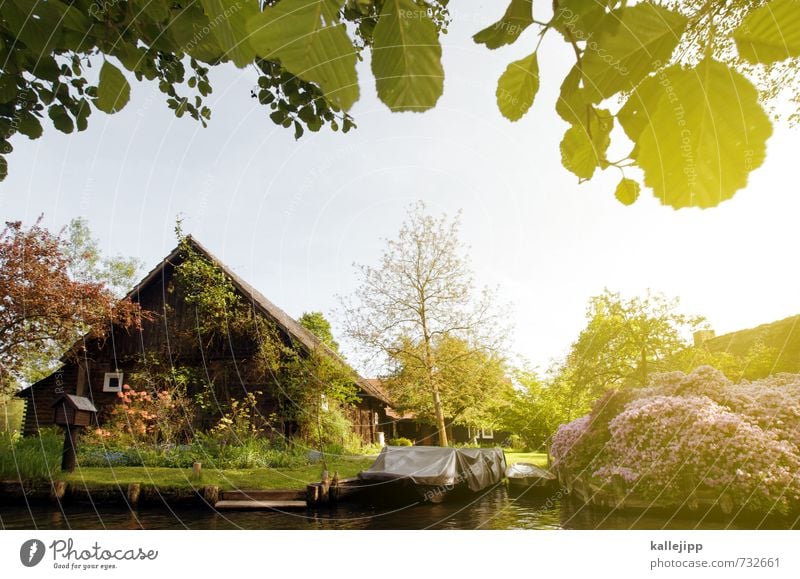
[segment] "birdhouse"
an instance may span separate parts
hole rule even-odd
[[[90,425],[92,417],[98,411],[90,399],[82,396],[66,394],[58,398],[52,405],[55,409],[54,423],[63,426],[75,426],[82,427]]]

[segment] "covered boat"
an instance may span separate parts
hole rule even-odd
[[[519,489],[523,490],[532,489],[548,489],[555,483],[556,477],[553,473],[536,465],[529,463],[520,462],[513,464],[506,469],[505,474],[509,482],[509,487],[513,489]]]
[[[416,446],[404,447],[388,446],[383,448],[375,463],[367,470],[360,473],[359,478],[366,482],[395,482],[406,488],[412,488],[424,499],[431,502],[440,502],[450,495],[468,492],[475,493],[498,483],[502,480],[506,464],[504,455],[501,449],[452,448],[428,446]],[[387,488],[384,492],[393,492]]]

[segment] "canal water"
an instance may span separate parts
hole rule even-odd
[[[787,518],[742,516],[722,518],[718,515],[676,514],[648,511],[626,512],[588,507],[557,492],[549,496],[511,495],[505,487],[501,486],[471,499],[434,505],[419,503],[393,507],[348,504],[316,511],[258,512],[236,511],[218,512],[208,509],[141,508],[133,510],[85,505],[60,508],[49,505],[0,505],[0,528],[9,529],[360,529],[366,530],[391,529],[632,529],[800,529],[799,519]]]

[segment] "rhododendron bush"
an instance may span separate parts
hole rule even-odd
[[[647,388],[611,392],[596,404],[591,414],[560,427],[550,447],[555,467],[563,477],[587,479],[595,484],[637,495],[664,505],[690,503],[693,495],[715,497],[721,503],[758,511],[778,510],[783,512],[800,507],[800,375],[783,374],[752,382],[732,383],[720,372],[705,365],[688,374],[673,372],[654,376]]]

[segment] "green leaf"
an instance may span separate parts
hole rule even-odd
[[[413,111],[420,112],[434,107],[443,91],[444,73],[441,63],[441,48],[436,27],[425,10],[412,0],[386,0],[374,31],[374,42],[372,50],[372,70],[376,80],[378,96],[392,111]]]
[[[661,202],[674,208],[691,207],[712,207],[730,198],[747,183],[749,173],[764,161],[766,142],[772,132],[770,120],[760,105],[758,91],[746,78],[722,63],[707,58],[694,68],[686,69],[675,66],[665,71],[657,86],[660,93],[659,103],[638,139],[637,162],[644,172],[644,180]]]
[[[200,0],[203,8],[211,24],[213,34],[224,53],[237,67],[241,68],[252,62],[255,58],[256,54],[248,39],[247,22],[254,16],[260,14],[258,0],[239,0],[233,4],[229,1],[217,0]]]
[[[624,205],[628,206],[633,204],[638,199],[640,192],[640,186],[638,182],[627,178],[622,178],[615,191],[615,196],[618,201]]]
[[[560,145],[563,166],[582,180],[591,179],[597,167],[604,168],[608,165],[605,160],[606,152],[610,143],[610,133],[613,127],[613,118],[607,110],[591,111],[588,126],[580,125],[574,125],[567,130]]]
[[[593,101],[598,102],[619,92],[633,89],[645,76],[657,69],[668,60],[677,45],[686,26],[687,17],[668,9],[645,2],[616,10],[603,20],[619,19],[619,26],[605,27],[595,36],[587,41],[581,64],[586,90]]]
[[[282,0],[249,19],[247,27],[250,33],[250,42],[256,54],[266,59],[279,60],[284,68],[301,79],[317,84],[321,88],[327,99],[343,110],[348,110],[358,98],[359,92],[356,68],[356,52],[343,24],[339,22],[338,13],[342,2],[334,0]]]
[[[629,96],[617,114],[618,119],[627,136],[633,141],[637,141],[645,127],[649,124],[651,116],[655,113],[660,101],[661,93],[657,76],[650,76],[643,80]]]
[[[0,156],[0,181],[2,181],[7,177],[8,171],[8,166],[7,161],[4,156]]]
[[[112,114],[118,112],[128,103],[130,96],[130,86],[127,80],[121,71],[116,66],[105,60],[100,72],[97,90],[97,97],[94,103],[97,108],[105,113]]]
[[[206,62],[215,62],[223,57],[223,51],[211,31],[211,23],[198,3],[193,2],[173,11],[172,17],[167,26],[167,33],[159,35],[154,41],[151,48],[168,52],[178,51],[187,53],[194,58]]]
[[[130,0],[131,5],[135,16],[139,18],[143,15],[148,17],[155,22],[162,22],[168,19],[170,15],[168,2],[164,0]]]
[[[800,56],[800,0],[773,0],[747,14],[733,35],[740,55],[750,62],[767,64],[793,57]]]
[[[585,40],[596,33],[598,25],[602,23],[608,1],[600,0],[559,0],[558,5],[553,17],[553,25],[567,40]]]
[[[533,21],[533,13],[532,0],[512,0],[503,17],[498,21],[472,36],[475,43],[484,44],[487,48],[492,49],[515,42],[520,35]]]
[[[18,92],[17,83],[17,75],[4,73],[0,77],[0,103],[7,103],[13,101],[16,97]]]
[[[2,16],[4,27],[15,37],[21,41],[30,52],[35,55],[49,55],[58,44],[60,39],[60,13],[51,3],[43,2],[32,2],[28,0],[7,0],[2,5]]]
[[[561,86],[559,98],[556,103],[556,111],[562,119],[573,125],[581,124],[586,125],[588,121],[592,104],[590,100],[586,97],[586,91],[580,87],[581,75],[580,69],[574,65],[565,78]]]
[[[512,121],[517,121],[527,112],[532,105],[539,88],[539,70],[537,53],[535,52],[530,55],[509,65],[499,79],[496,94],[498,106],[503,116]]]
[[[55,128],[60,131],[67,134],[72,133],[74,129],[74,124],[65,107],[61,105],[51,105],[48,110],[48,114],[53,122]]]
[[[31,140],[39,138],[42,135],[43,131],[42,125],[37,117],[30,113],[25,113],[20,118],[17,128],[18,132],[25,135]]]

